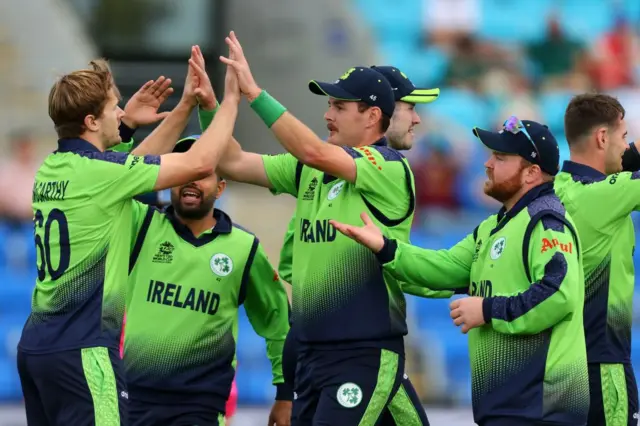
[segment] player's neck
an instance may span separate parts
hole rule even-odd
[[[526,194],[534,188],[546,182],[542,181],[530,184],[522,186],[520,190],[510,199],[503,203],[504,208],[507,212],[511,210]]]
[[[383,133],[374,133],[372,134],[368,134],[363,137],[358,144],[357,144],[353,147],[361,147],[371,145],[375,143],[383,137],[386,135]]]
[[[588,166],[606,175],[604,161],[602,161],[598,158],[594,158],[593,156],[580,153],[572,152],[570,155],[570,161],[580,164]]]
[[[99,151],[104,152],[105,148],[100,138],[93,134],[88,132],[86,132],[78,136],[82,139],[88,142],[97,148]]]
[[[217,222],[213,215],[212,211],[208,215],[203,218],[197,219],[187,219],[177,215],[178,220],[182,223],[197,237],[206,231],[210,230],[214,228]]]

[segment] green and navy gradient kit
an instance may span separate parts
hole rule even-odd
[[[551,182],[532,189],[508,212],[501,211],[483,222],[468,236],[449,250],[426,250],[403,243],[388,240],[379,256],[384,265],[384,270],[399,279],[437,289],[457,288],[466,283],[472,296],[484,297],[483,312],[486,324],[468,331],[471,364],[474,419],[479,423],[495,418],[514,418],[560,425],[577,425],[585,423],[589,405],[589,390],[582,313],[584,297],[584,283],[578,243],[573,224],[553,190]]]
[[[633,253],[635,241],[634,228],[630,213],[639,209],[637,190],[640,186],[640,172],[622,172],[608,176],[584,164],[566,161],[555,182],[556,191],[575,221],[582,243],[585,284],[584,324],[590,376],[591,406],[588,424],[627,425],[636,424],[638,413],[638,391],[631,361],[631,332],[633,311],[634,277]]]
[[[583,247],[586,288],[585,315],[584,319],[589,363],[630,363],[632,318],[633,312],[634,276],[633,253],[635,242],[634,228],[630,214],[640,208],[640,178],[640,172],[624,172],[608,176],[585,165],[567,161],[555,181],[555,190],[574,219],[579,232]]]
[[[578,234],[571,218],[554,192],[552,183],[548,182],[531,189],[508,211],[504,208],[484,221],[468,236],[449,250],[426,250],[388,239],[378,256],[387,271],[402,280],[436,289],[455,289],[466,283],[469,295],[483,297],[483,313],[485,325],[469,330],[469,348],[471,364],[473,409],[475,422],[505,425],[529,422],[537,424],[578,425],[586,423],[589,409],[589,382],[583,324],[584,280]],[[498,133],[474,128],[474,133],[486,147],[496,152],[520,156],[533,162],[552,175],[558,171],[558,148],[556,140],[546,127],[538,123],[510,117]]]
[[[290,279],[293,284],[293,319],[299,340],[304,343],[336,345],[341,343],[349,346],[380,347],[403,352],[402,336],[407,333],[405,300],[398,282],[388,274],[382,273],[373,255],[366,249],[337,232],[328,220],[333,219],[348,223],[358,223],[360,213],[365,210],[393,238],[407,242],[415,204],[413,177],[406,159],[401,154],[387,146],[384,138],[373,145],[357,148],[343,147],[354,159],[357,170],[357,178],[354,184],[303,165],[290,154],[263,157],[266,173],[276,193],[289,193],[297,198],[295,229],[294,233],[292,271]]]
[[[214,228],[196,236],[177,218],[173,206],[162,211],[136,203],[135,220],[137,237],[132,247],[130,289],[127,300],[127,321],[125,333],[124,359],[131,402],[178,404],[195,403],[223,413],[235,372],[236,345],[238,338],[238,308],[243,304],[253,329],[266,340],[266,353],[272,365],[273,384],[277,386],[277,399],[291,399],[292,391],[283,384],[281,359],[284,341],[289,329],[288,317],[289,307],[286,292],[257,238],[249,232],[235,225],[225,213],[215,208],[214,215],[217,222]]]
[[[117,349],[122,324],[132,231],[133,197],[153,190],[159,172],[160,156],[135,156],[117,152],[101,152],[90,143],[81,139],[61,139],[58,143],[58,150],[48,156],[37,172],[33,192],[34,232],[37,254],[37,278],[32,300],[32,311],[25,325],[19,345],[21,351],[29,353],[43,353],[101,346]]]

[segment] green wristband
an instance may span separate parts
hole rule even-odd
[[[198,114],[201,131],[204,132],[209,126],[213,120],[215,115],[219,108],[220,104],[216,102],[216,107],[211,111],[204,110],[201,106],[198,106]]]
[[[257,98],[251,103],[251,107],[269,128],[288,110],[286,108],[264,90],[263,90]]]

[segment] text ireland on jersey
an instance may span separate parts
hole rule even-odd
[[[193,311],[199,311],[211,315],[215,315],[218,310],[220,302],[220,294],[200,289],[190,288],[180,285],[153,280],[150,280],[146,300],[147,302],[161,304],[178,308],[189,309]]]

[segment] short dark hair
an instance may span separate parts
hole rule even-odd
[[[611,127],[616,127],[619,120],[625,116],[625,110],[616,97],[605,94],[591,93],[574,96],[567,107],[564,118],[565,134],[569,145],[579,142],[580,138],[586,135],[596,127],[605,125]]]
[[[390,120],[392,119],[383,113],[382,112],[382,117],[380,121],[380,126],[382,133],[385,133],[388,129],[390,125]],[[362,113],[371,108],[371,106],[363,101],[359,101],[358,104],[358,110],[361,114]]]

